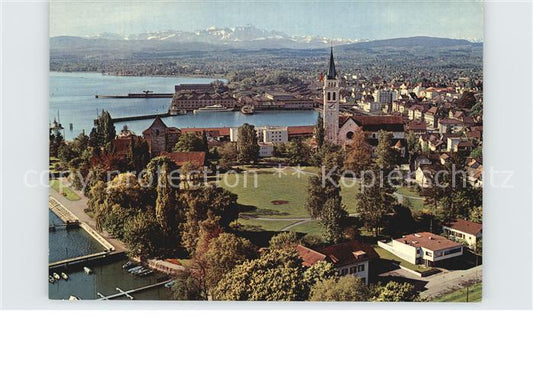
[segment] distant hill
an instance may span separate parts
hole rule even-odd
[[[378,40],[349,44],[338,47],[341,50],[354,50],[372,48],[413,48],[417,47],[424,48],[437,48],[448,47],[471,46],[478,44],[462,39],[456,39],[420,36],[414,37],[396,38],[392,39]]]
[[[50,38],[50,48],[51,56],[79,55],[98,54],[104,55],[113,54],[126,56],[140,54],[146,55],[152,53],[158,54],[188,52],[231,51],[278,50],[300,50],[293,52],[305,54],[305,50],[322,50],[330,47],[330,40],[323,38],[307,39],[303,36],[299,40],[284,35],[270,34],[266,37],[260,37],[256,28],[253,34],[251,30],[246,39],[243,30],[238,33],[224,33],[217,29],[207,36],[193,38],[188,35],[182,37],[174,33],[141,34],[133,37],[121,38],[114,34],[87,38],[83,37],[61,36]],[[393,49],[397,50],[406,49],[430,49],[482,47],[482,43],[473,43],[467,40],[419,36],[413,37],[357,42],[337,40],[336,50],[340,52],[361,51],[378,52],[382,50]]]

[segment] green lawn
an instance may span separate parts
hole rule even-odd
[[[480,302],[482,299],[482,284],[478,283],[468,287],[457,290],[453,292],[436,298],[431,301],[433,302]],[[467,293],[468,297],[468,301],[467,301]]]
[[[412,198],[409,197],[416,197],[421,198],[420,194],[413,186],[409,187],[403,186],[396,189],[396,192],[404,196],[402,203],[410,208],[414,211],[420,211],[424,209],[424,200],[420,199]]]
[[[297,220],[293,221],[271,221],[252,219],[248,219],[238,218],[238,224],[242,226],[240,230],[255,231],[267,231],[278,232],[285,227],[297,222]],[[300,227],[298,225],[295,229]]]
[[[80,200],[80,196],[71,189],[69,187],[65,186],[58,180],[53,179],[55,180],[50,180],[50,187],[64,196],[69,200],[73,201]]]
[[[397,262],[398,263],[402,266],[414,271],[421,272],[428,271],[431,269],[422,265],[418,265],[412,264],[398,257],[386,250],[378,246],[374,246],[374,248],[377,253],[381,259],[385,259]]]
[[[308,175],[298,174],[290,168],[284,168],[280,174],[276,174],[274,167],[256,170],[248,170],[247,173],[230,174],[220,180],[219,185],[238,195],[238,203],[249,207],[243,213],[267,217],[280,217],[289,218],[308,217],[309,215],[305,207],[305,201],[307,194],[307,187]],[[348,213],[355,212],[356,204],[355,195],[358,190],[357,185],[352,187],[341,187],[341,194]],[[302,168],[307,171],[318,172],[317,168]]]
[[[320,225],[317,221],[310,221],[294,227],[291,230],[291,231],[308,234],[322,238],[322,229]]]

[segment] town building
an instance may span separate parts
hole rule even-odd
[[[303,261],[303,265],[309,267],[320,261],[325,261],[333,264],[341,276],[352,275],[361,278],[365,284],[369,284],[369,270],[371,260],[378,257],[372,246],[355,241],[329,246],[320,250],[314,250],[301,245],[297,245],[296,250]]]
[[[392,240],[389,244],[379,241],[377,245],[398,257],[412,264],[423,264],[427,266],[434,266],[443,260],[463,255],[463,245],[441,236],[428,232],[422,232],[407,235],[397,239]]]
[[[380,130],[388,131],[393,133],[393,141],[395,144],[399,140],[405,140],[405,133],[404,124],[402,116],[380,115],[371,116],[359,115],[340,115],[340,83],[335,66],[332,48],[330,54],[329,68],[327,73],[324,78],[323,89],[323,112],[322,114],[325,131],[325,139],[332,143],[343,146],[350,145],[353,141],[354,136],[358,130],[363,130],[368,141],[372,146],[377,145],[377,135]]]
[[[179,139],[181,133],[179,129],[174,127],[168,127],[158,115],[154,120],[149,128],[143,131],[143,138],[147,141],[151,157],[157,156],[166,151],[171,151]]]
[[[469,221],[461,219],[455,219],[444,225],[443,226],[443,232],[449,237],[458,241],[463,241],[468,244],[468,246],[474,249],[478,246],[477,245],[482,238],[482,224],[476,223]]]
[[[205,166],[206,162],[206,153],[203,151],[192,151],[190,152],[162,152],[160,156],[165,156],[171,159],[179,167],[183,167],[186,163],[190,163],[195,170],[201,170]]]

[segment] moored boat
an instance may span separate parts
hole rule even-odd
[[[76,301],[81,299],[73,295],[72,294],[69,298],[69,301]]]
[[[92,273],[92,269],[89,269],[91,268],[85,266],[84,269],[83,267],[85,273],[87,274],[91,274]]]
[[[62,271],[61,276],[64,280],[68,280],[69,277],[68,276],[64,271],[63,273]]]
[[[59,280],[61,279],[60,275],[54,272],[52,275],[55,280]]]
[[[250,105],[244,105],[241,109],[241,113],[246,114],[252,114],[256,111],[255,110],[254,106]]]
[[[210,112],[230,112],[233,110],[222,106],[223,105],[217,104],[209,106],[199,108],[193,111],[193,113]]]
[[[49,281],[51,284],[55,283],[55,280],[53,276],[51,275],[49,275]]]

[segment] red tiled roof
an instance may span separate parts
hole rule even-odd
[[[356,123],[360,125],[366,126],[371,125],[394,125],[399,124],[403,125],[403,120],[402,116],[389,116],[385,115],[383,116],[354,116],[353,118]]]
[[[204,166],[205,162],[205,152],[201,151],[196,151],[194,152],[162,152],[161,155],[166,156],[173,160],[176,164],[181,167],[187,162],[192,163],[194,167],[200,167]]]
[[[307,134],[312,135],[314,132],[315,126],[289,126],[287,127],[288,135],[304,134]]]
[[[183,134],[188,133],[193,133],[200,134],[204,132],[205,131],[207,135],[214,136],[214,137],[221,136],[229,136],[230,134],[230,128],[228,127],[219,127],[217,128],[181,128],[181,131]]]
[[[377,257],[377,255],[373,247],[367,244],[363,244],[355,240],[349,242],[333,245],[319,251],[328,257],[326,258],[336,266],[339,267],[350,264]]]
[[[296,250],[303,261],[303,266],[307,266],[305,267],[311,266],[320,261],[324,261],[326,258],[326,256],[314,250],[308,248],[301,245],[296,246]]]
[[[477,235],[482,229],[482,224],[476,223],[469,221],[461,219],[456,219],[445,225],[444,226],[466,233],[473,235]]]
[[[434,251],[447,249],[461,246],[461,244],[450,240],[442,236],[437,235],[429,232],[419,232],[421,233],[410,234],[400,238],[394,240],[415,247],[422,247],[430,251]]]

